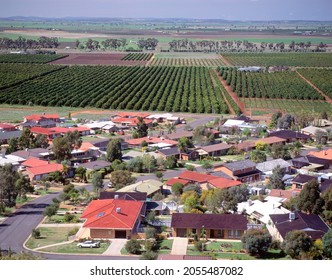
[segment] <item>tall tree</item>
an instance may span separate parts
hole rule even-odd
[[[99,192],[103,187],[103,181],[101,173],[97,172],[94,172],[92,176],[92,183],[94,190],[94,191],[97,195]]]
[[[46,135],[38,134],[35,138],[35,145],[33,145],[37,148],[47,148],[49,146],[48,142],[47,137]]]
[[[67,132],[64,136],[60,136],[56,137],[53,141],[53,151],[55,158],[59,161],[63,161],[63,160],[71,158],[71,152],[75,149],[79,149],[82,143],[82,140],[78,131],[76,130],[73,132]]]
[[[251,229],[250,229],[246,231],[246,233],[242,236],[241,240],[243,244],[243,248],[251,255],[261,256],[268,251],[269,248],[272,242],[272,238],[268,231],[267,230]]]
[[[272,174],[269,178],[268,187],[274,189],[280,189],[284,190],[285,188],[285,184],[283,180],[281,179],[284,177],[285,173],[283,169],[278,165],[272,170]]]
[[[322,240],[323,244],[323,254],[328,258],[332,259],[332,229],[328,229],[330,230],[324,235]]]
[[[119,139],[111,139],[107,146],[106,155],[106,157],[107,161],[112,162],[115,160],[122,160],[121,142],[121,140]]]
[[[322,212],[324,204],[324,200],[320,197],[320,192],[318,182],[315,180],[311,180],[310,182],[305,185],[303,189],[300,193],[297,198],[297,205],[298,209],[304,212],[311,214],[319,214]]]
[[[148,127],[146,123],[145,123],[143,118],[142,117],[138,117],[138,122],[136,124],[135,130],[133,136],[135,138],[139,138],[146,137],[148,134]]]
[[[178,145],[177,145],[180,152],[186,152],[188,149],[189,148],[193,147],[193,145],[190,139],[186,137],[181,137],[178,142]]]
[[[18,172],[14,171],[11,164],[6,164],[2,167],[0,167],[0,212],[4,211],[6,206],[11,207],[15,206],[16,202],[16,199],[19,193],[17,189],[16,188],[16,182],[19,178],[19,176]]]
[[[308,252],[309,252],[312,247],[313,243],[311,239],[304,231],[297,230],[295,231],[291,231],[287,233],[284,242],[283,241],[282,247],[286,254],[293,258],[294,259],[300,259],[302,255]]]
[[[21,150],[33,148],[35,144],[35,138],[33,134],[31,133],[30,129],[26,128],[24,128],[21,135],[18,140],[18,145]]]
[[[119,189],[127,185],[134,183],[136,180],[136,178],[132,177],[132,173],[130,171],[124,170],[116,170],[118,171],[113,171],[111,174],[110,182],[113,184],[111,185],[117,189]]]

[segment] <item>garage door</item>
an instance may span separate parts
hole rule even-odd
[[[126,231],[116,230],[115,233],[115,238],[126,238]]]

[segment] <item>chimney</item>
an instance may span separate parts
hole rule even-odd
[[[294,212],[290,212],[289,215],[289,220],[290,222],[294,220],[295,220],[295,213]]]
[[[121,208],[119,207],[116,208],[116,213],[121,213]]]

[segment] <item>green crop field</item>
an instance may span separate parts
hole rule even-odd
[[[287,71],[270,73],[266,72],[262,72],[256,73],[250,72],[238,71],[236,68],[220,67],[219,72],[220,76],[232,87],[232,91],[237,93],[239,97],[273,98],[288,99],[300,99],[319,100],[323,100],[324,98],[318,91],[313,88],[294,71]]]
[[[257,53],[240,53],[234,54],[230,53],[226,53],[221,55],[234,66],[285,66],[308,67],[332,67],[332,53]]]
[[[216,67],[225,65],[222,59],[208,59],[196,58],[198,59],[192,58],[156,58],[152,61],[151,65],[158,66],[197,66]]]
[[[0,54],[0,63],[47,63],[64,57],[67,55],[53,54]]]
[[[114,109],[185,112],[198,113],[228,113],[228,108],[223,98],[214,87],[208,68],[202,67],[139,67],[109,66],[71,66],[38,78],[24,82],[15,86],[0,90],[0,102],[8,104],[29,104],[47,106],[94,107],[106,109]]]

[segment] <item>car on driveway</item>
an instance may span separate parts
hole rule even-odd
[[[80,248],[99,248],[100,246],[100,242],[98,241],[86,240],[88,241],[81,242],[76,245]]]

